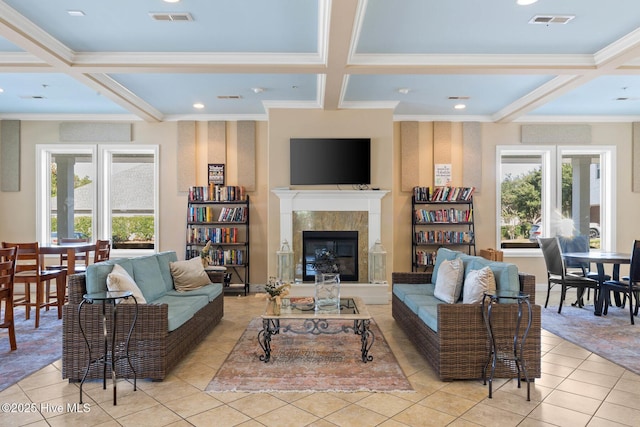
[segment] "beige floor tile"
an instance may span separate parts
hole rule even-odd
[[[261,415],[286,405],[287,403],[267,393],[255,393],[230,403],[228,405],[252,418],[255,418]]]
[[[164,404],[165,406],[184,418],[186,418],[204,412],[222,405],[223,403],[211,396],[205,393],[196,394],[170,401]]]
[[[198,427],[210,427],[214,425],[217,427],[230,427],[239,425],[250,420],[250,417],[226,405],[224,405],[187,418],[187,421],[192,425]]]
[[[600,418],[604,419],[628,426],[638,426],[640,419],[640,410],[607,402],[604,402],[597,411],[595,415]]]
[[[318,417],[322,418],[341,409],[342,409],[351,403],[332,394],[326,393],[314,393],[294,401],[293,405]],[[367,398],[359,400],[361,401]]]
[[[392,417],[404,410],[413,405],[413,403],[398,397],[387,394],[379,393],[375,393],[357,402],[356,404],[373,411],[386,416],[387,417]]]
[[[344,408],[325,417],[326,420],[342,427],[350,427],[373,426],[381,423],[385,421],[387,417],[358,405],[353,404]]]
[[[623,406],[637,410],[640,410],[640,395],[636,393],[633,393],[616,389],[615,389],[610,392],[605,400],[605,402],[618,405]],[[640,390],[635,390],[636,392],[640,392]]]
[[[256,421],[265,426],[270,427],[291,427],[304,426],[318,421],[319,417],[296,407],[290,405],[284,406],[263,415],[256,417]]]
[[[457,417],[461,415],[467,411],[477,403],[477,401],[454,395],[442,391],[438,391],[418,402],[418,404]]]
[[[562,366],[569,368],[576,368],[582,363],[584,359],[562,355],[550,352],[542,357],[542,361],[544,362]]]
[[[481,403],[472,408],[462,416],[463,419],[483,426],[492,427],[506,427],[517,426],[524,418],[523,416],[515,413]]]
[[[394,420],[408,426],[422,427],[423,426],[445,426],[452,422],[456,418],[453,416],[431,408],[427,408],[421,405],[413,405],[392,418]]]
[[[559,390],[601,400],[605,399],[610,390],[609,388],[591,384],[581,382],[569,379],[567,379],[560,384],[557,388]]]
[[[600,373],[586,370],[582,369],[577,369],[566,378],[586,383],[597,385],[604,387],[611,388],[613,387],[620,381],[619,376],[610,375],[606,373]]]
[[[609,375],[613,376],[617,378],[621,376],[625,369],[614,363],[604,360],[598,361],[586,360],[580,364],[579,369],[602,374]]]
[[[148,427],[159,427],[168,425],[175,422],[180,421],[180,417],[174,412],[159,404],[157,405],[146,409],[117,419],[118,422],[125,427]]]
[[[557,426],[566,427],[573,427],[586,426],[591,417],[586,414],[568,409],[560,407],[543,402],[533,410],[529,417],[535,419]]]
[[[593,415],[597,409],[601,401],[599,400],[559,390],[555,390],[550,395],[545,398],[544,402],[550,404],[579,412],[590,415]]]

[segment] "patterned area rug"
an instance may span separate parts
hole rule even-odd
[[[550,306],[542,311],[542,328],[625,368],[640,375],[640,359],[637,354],[640,346],[640,317],[635,318],[635,325],[631,325],[628,308],[610,307],[607,316],[595,316],[592,304],[581,308],[564,306],[561,314],[557,314],[557,307]]]
[[[57,308],[41,312],[40,327],[34,329],[35,314],[32,309],[31,319],[25,321],[24,314],[24,308],[20,307],[14,310],[17,347],[16,351],[11,351],[9,341],[7,329],[0,329],[0,392],[31,374],[61,358],[62,354],[62,320],[57,318]],[[1,315],[3,320],[4,313],[2,311]]]
[[[250,323],[232,351],[205,390],[213,392],[235,391],[244,392],[297,391],[343,391],[347,392],[364,391],[409,391],[413,390],[377,325],[372,321],[369,329],[375,334],[375,341],[369,353],[373,357],[372,361],[365,363],[361,361],[360,336],[349,333],[342,333],[334,335],[301,335],[288,332],[274,335],[271,342],[271,360],[267,363],[260,361],[259,357],[263,352],[257,340],[258,333],[262,328],[262,320],[256,317]],[[342,324],[338,321],[334,321],[337,327]]]

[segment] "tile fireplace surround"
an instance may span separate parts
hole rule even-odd
[[[280,243],[285,239],[289,242],[293,242],[293,214],[297,211],[330,211],[334,212],[347,211],[362,211],[367,212],[368,241],[367,248],[372,247],[376,240],[381,238],[381,200],[389,192],[385,190],[305,190],[275,189],[271,191],[280,199]],[[389,288],[387,284],[379,284],[344,282],[341,285],[341,294],[362,297],[367,304],[387,304],[389,300]],[[313,295],[313,284],[305,283],[292,286],[291,296],[302,296]]]

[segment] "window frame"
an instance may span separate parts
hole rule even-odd
[[[615,209],[616,191],[616,177],[613,165],[616,157],[616,147],[612,145],[603,146],[589,145],[537,145],[533,146],[515,145],[497,145],[496,150],[496,232],[495,237],[496,247],[501,248],[501,223],[502,157],[506,155],[541,155],[541,173],[542,183],[541,206],[542,226],[546,236],[550,236],[552,212],[561,206],[562,190],[561,174],[562,160],[563,155],[596,155],[600,157],[600,203],[601,215],[600,219],[601,235],[601,242],[599,250],[610,251],[616,247]],[[539,248],[504,248],[505,255],[519,257],[535,256],[541,253]]]
[[[50,186],[50,166],[52,154],[87,154],[92,156],[92,165],[95,171],[96,183],[93,197],[92,210],[94,218],[92,222],[92,233],[93,239],[106,239],[111,240],[111,230],[112,218],[110,194],[112,158],[114,154],[148,154],[154,156],[154,170],[153,174],[154,190],[154,249],[112,249],[111,254],[117,257],[139,256],[158,252],[160,243],[159,232],[160,227],[159,208],[159,146],[152,144],[121,145],[115,144],[36,144],[36,231],[37,239],[42,245],[51,243],[49,231],[51,227],[50,215],[51,209],[51,198],[48,193]]]

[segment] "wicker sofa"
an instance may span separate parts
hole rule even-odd
[[[489,342],[480,304],[464,304],[460,302],[450,304],[433,300],[432,273],[420,272],[393,272],[392,277],[392,314],[397,323],[436,371],[441,380],[446,381],[461,379],[481,379],[489,356]],[[449,251],[445,256],[440,248],[433,274],[437,274],[438,262],[443,259],[462,256],[466,269],[473,263],[475,268],[485,265],[497,271],[510,270],[508,275],[504,272],[496,274],[497,288],[501,290],[501,280],[516,280],[515,287],[529,295],[532,306],[532,324],[523,352],[529,379],[539,378],[541,374],[541,313],[540,306],[535,304],[535,276],[513,270],[514,264],[487,261],[482,258]],[[517,304],[501,303],[492,306],[492,321],[494,334],[500,346],[511,345],[518,313]],[[518,376],[513,362],[506,361],[497,365],[495,378],[510,378]],[[528,318],[525,309],[522,322],[525,326]],[[424,316],[426,311],[430,312],[431,320]],[[430,304],[434,304],[422,310],[418,308]]]
[[[177,261],[176,252],[163,252],[154,255],[136,258],[114,259],[101,263],[90,265],[85,273],[69,276],[68,290],[69,302],[63,308],[63,343],[62,376],[72,382],[81,381],[90,358],[80,326],[80,322],[93,349],[101,349],[104,344],[102,321],[102,307],[100,303],[84,304],[79,316],[78,309],[84,294],[106,290],[106,278],[116,264],[121,265],[135,281],[147,302],[139,305],[135,327],[130,339],[129,352],[138,379],[163,380],[171,369],[200,342],[220,321],[224,312],[222,283],[213,283],[196,290],[179,292],[174,289],[169,263]],[[135,304],[121,304],[117,308],[116,343],[124,343],[135,314]],[[123,358],[117,362],[117,373],[119,377],[134,378],[129,366]],[[93,364],[86,378],[102,378],[103,373],[100,364]],[[111,312],[107,309],[107,322],[109,329],[112,321]],[[118,344],[117,352],[122,355],[124,344]],[[96,357],[96,350],[92,350],[92,357]]]

